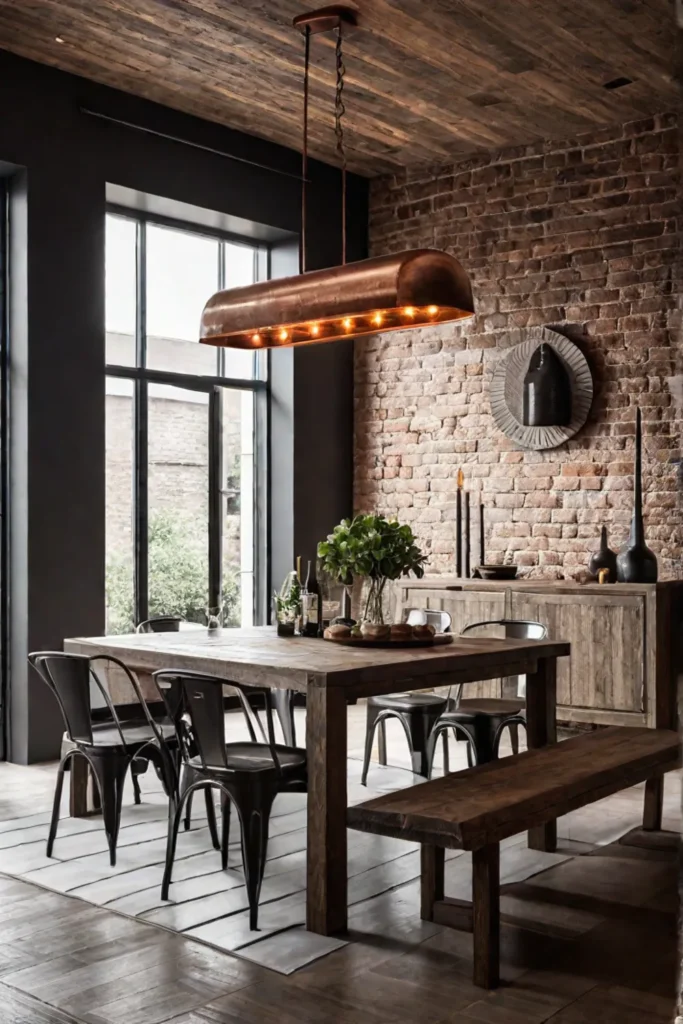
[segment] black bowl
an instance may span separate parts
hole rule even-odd
[[[517,575],[517,567],[513,565],[481,565],[476,567],[481,577],[486,580],[508,580],[515,579]]]

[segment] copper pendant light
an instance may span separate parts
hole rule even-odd
[[[344,5],[333,5],[297,17],[293,22],[305,35],[304,118],[302,169],[302,209],[299,275],[219,292],[205,305],[201,322],[201,343],[244,349],[252,349],[302,345],[469,318],[475,314],[469,278],[456,258],[436,249],[418,249],[346,264],[346,162],[342,131],[344,72],[342,53],[343,25],[356,25],[356,10]],[[308,93],[310,34],[337,30],[336,53],[337,84],[335,106],[335,130],[342,169],[342,266],[306,273],[306,186],[308,171]]]

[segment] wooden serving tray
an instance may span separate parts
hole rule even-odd
[[[431,638],[400,639],[371,639],[347,637],[324,637],[327,642],[348,646],[363,648],[410,648],[429,647],[453,643],[454,634],[439,634]]]

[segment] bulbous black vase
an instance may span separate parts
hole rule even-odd
[[[609,548],[607,538],[607,527],[603,526],[601,530],[601,540],[599,550],[592,555],[589,560],[588,567],[589,571],[592,575],[597,577],[600,569],[608,569],[608,582],[613,583],[617,580],[617,554]]]
[[[571,389],[569,377],[562,361],[550,345],[542,342],[532,355],[523,385],[523,423],[527,426],[567,426],[571,420]]]
[[[636,432],[634,478],[634,512],[628,541],[617,557],[617,578],[619,582],[634,583],[656,583],[658,575],[657,557],[645,544],[642,508],[642,441],[640,408],[636,415]]]

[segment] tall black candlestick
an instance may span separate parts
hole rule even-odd
[[[462,498],[463,476],[462,469],[459,469],[457,476],[457,494],[456,517],[456,569],[458,578],[462,578]]]
[[[480,564],[485,565],[485,533],[484,510],[483,502],[480,502],[479,507],[480,529],[480,545],[479,543],[480,551]]]
[[[468,490],[465,494],[465,578],[470,578],[470,496]]]

